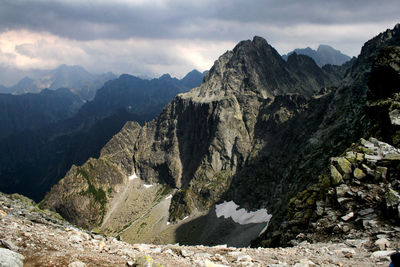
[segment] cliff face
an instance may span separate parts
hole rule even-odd
[[[400,46],[390,46],[380,50],[374,61],[369,78],[366,110],[372,126],[368,134],[372,136],[369,140],[361,139],[349,147],[338,157],[332,157],[328,168],[318,176],[318,181],[291,199],[289,203],[289,210],[285,219],[285,223],[281,224],[280,229],[259,238],[253,245],[276,246],[295,245],[304,240],[320,241],[325,240],[345,240],[361,238],[369,240],[366,246],[372,248],[377,246],[381,249],[390,247],[391,241],[395,244],[400,236],[398,232],[398,226],[400,222],[400,194],[399,171],[400,150],[392,145],[399,146],[398,99],[399,95],[400,67]],[[374,137],[385,140],[390,144],[378,140]],[[386,233],[383,237],[379,233]]]
[[[170,235],[170,231],[191,233],[207,227],[202,221],[202,216],[212,216],[215,203],[221,200],[232,200],[249,210],[265,208],[272,214],[271,230],[279,226],[284,217],[289,199],[313,182],[329,161],[329,157],[343,151],[350,143],[366,133],[368,121],[363,118],[366,92],[366,83],[374,56],[378,50],[398,40],[399,30],[398,25],[394,30],[385,32],[368,43],[353,67],[348,72],[340,86],[337,74],[321,69],[308,57],[292,54],[286,63],[264,39],[256,37],[251,41],[244,41],[220,57],[206,76],[202,85],[187,93],[178,95],[164,110],[159,117],[141,127],[134,123],[127,123],[123,128],[102,150],[99,159],[91,159],[80,167],[73,167],[63,179],[48,194],[43,203],[47,207],[53,208],[74,223],[87,227],[101,226],[104,231],[123,235],[127,229],[135,229],[137,235],[151,231],[162,223],[176,222],[172,228],[165,227],[152,233]],[[114,223],[117,227],[109,223],[122,216],[126,224]],[[187,216],[200,218],[185,222]],[[194,236],[191,241],[204,242]],[[162,210],[164,206],[169,208],[169,212]],[[125,212],[129,205],[130,213]],[[165,196],[171,192],[173,196]]]

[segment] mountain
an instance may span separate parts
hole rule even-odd
[[[163,76],[158,79],[143,80],[133,76],[124,74],[117,79],[106,82],[102,88],[98,90],[95,98],[91,101],[86,102],[73,117],[33,130],[15,133],[0,141],[0,191],[11,193],[18,192],[26,195],[36,200],[40,200],[53,184],[63,177],[72,164],[81,164],[91,157],[98,157],[99,151],[124,125],[128,121],[136,121],[142,124],[158,115],[166,104],[171,101],[176,94],[190,90],[182,81],[167,75]],[[53,94],[58,91],[44,90],[42,94]],[[25,95],[8,97],[18,99]],[[11,120],[11,116],[5,116],[7,120]]]
[[[306,159],[299,155],[304,144],[308,144],[322,122],[341,77],[318,67],[308,56],[292,54],[286,62],[262,37],[255,37],[252,41],[242,41],[232,50],[221,56],[207,74],[200,86],[187,93],[177,95],[157,118],[141,126],[130,121],[102,149],[98,159],[90,159],[81,166],[73,166],[62,180],[44,197],[43,206],[54,209],[75,224],[89,228],[98,227],[107,234],[116,235],[131,242],[167,242],[214,244],[224,243],[237,246],[245,246],[264,229],[270,217],[264,208],[275,214],[285,202],[280,193],[290,186],[288,173]],[[232,211],[237,203],[246,209],[249,217],[241,216],[244,221],[218,216],[219,212]],[[253,210],[257,210],[257,220],[250,219]],[[297,181],[303,186],[305,181]]]
[[[285,233],[285,225],[294,233],[302,221],[288,226],[284,219],[293,214],[300,217],[314,211],[315,198],[302,198],[294,202],[299,193],[310,188],[303,196],[318,195],[312,187],[331,164],[331,158],[340,155],[362,137],[370,136],[374,123],[366,113],[368,84],[373,63],[380,50],[387,47],[400,45],[400,24],[393,29],[382,33],[364,45],[359,56],[344,70],[334,74],[336,68],[319,68],[311,58],[293,53],[286,62],[263,38],[256,37],[251,41],[243,41],[220,57],[204,78],[204,82],[192,91],[176,96],[157,118],[142,125],[130,121],[103,147],[98,158],[92,158],[80,166],[73,166],[45,197],[41,206],[52,208],[73,223],[90,229],[95,228],[109,235],[117,236],[129,242],[198,244],[213,245],[248,246],[252,240],[260,236],[253,244],[274,245]],[[304,214],[294,208],[304,202],[311,205]],[[396,111],[392,110],[390,114],[396,122]],[[365,159],[374,154],[365,150]]]
[[[60,88],[68,88],[85,100],[91,100],[95,95],[96,90],[102,87],[106,81],[117,78],[114,74],[108,73],[96,75],[89,72],[80,66],[74,66],[60,65],[59,67],[53,70],[45,71],[40,71],[42,72],[32,74],[34,78],[25,77],[16,84],[0,91],[5,93],[22,94],[30,92],[40,92],[41,90],[46,88],[54,90]]]
[[[281,56],[286,60],[287,60],[290,55],[294,53],[299,54],[306,55],[312,58],[317,64],[317,65],[321,67],[327,64],[336,65],[340,65],[352,59],[350,57],[344,54],[328,45],[319,45],[318,49],[317,50],[313,50],[313,49],[309,47],[301,49],[295,49],[294,51],[290,52],[286,55]]]
[[[128,109],[130,113],[134,113],[139,115],[148,120],[158,115],[166,104],[176,95],[186,91],[200,84],[202,79],[198,78],[190,82],[186,77],[190,77],[190,73],[181,80],[172,77],[168,74],[163,75],[157,79],[146,80],[127,74],[123,74],[118,79],[107,82],[102,88],[98,90],[93,101],[89,102],[82,108],[81,113],[90,114],[97,117],[111,115],[115,110],[123,108]]]
[[[200,73],[200,72],[196,70],[192,70],[192,71],[185,75],[185,77],[181,80],[184,85],[190,88],[192,88],[196,87],[201,84],[207,72]]]
[[[54,90],[47,89],[35,94],[31,93],[20,95],[0,94],[0,139],[17,132],[28,130],[38,129],[52,123],[69,118],[76,114],[79,109],[83,104],[82,100],[68,89],[64,88]]]

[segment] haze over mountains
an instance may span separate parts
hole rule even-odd
[[[287,60],[290,55],[294,53],[306,55],[310,57],[315,61],[317,65],[321,67],[327,64],[336,65],[341,65],[350,60],[351,58],[330,46],[328,45],[319,45],[317,49],[318,50],[313,50],[313,49],[309,47],[305,48],[299,48],[294,50],[286,55],[281,56],[286,60]]]
[[[204,75],[194,69],[181,80],[165,75],[157,79],[145,80],[129,75],[122,75],[117,79],[106,82],[103,87],[98,90],[95,98],[91,101],[86,102],[73,116],[55,119],[50,115],[56,112],[46,105],[46,95],[57,95],[62,92],[75,98],[79,98],[67,89],[46,90],[39,94],[11,95],[3,95],[5,100],[3,107],[7,112],[2,114],[5,128],[0,144],[0,191],[22,193],[36,200],[40,200],[53,184],[63,177],[72,164],[81,164],[90,157],[96,157],[103,146],[128,121],[136,121],[140,123],[153,119],[176,94],[188,91],[193,86],[200,84]],[[60,99],[52,99],[51,103],[55,106],[61,108],[68,108],[68,101],[65,95]],[[27,108],[32,101],[34,110],[38,110],[37,115]],[[26,122],[34,123],[31,119],[41,120],[34,127]],[[24,98],[30,100],[24,102]],[[8,113],[12,111],[12,116]]]
[[[66,88],[60,88],[56,90],[45,89],[38,93],[31,93],[19,95],[3,94],[0,93],[0,140],[5,137],[14,133],[21,132],[27,130],[32,130],[39,129],[53,123],[70,118],[75,115],[84,103],[80,97]]]
[[[84,100],[91,100],[95,95],[96,90],[100,88],[106,81],[117,78],[117,76],[110,72],[97,75],[90,73],[80,66],[72,66],[62,65],[53,70],[38,70],[27,73],[34,78],[25,77],[19,81],[19,82],[12,86],[6,87],[4,86],[0,87],[0,93],[10,93],[14,94],[33,93],[37,93],[44,89],[49,89],[54,90],[60,88],[68,88],[73,92],[80,96]]]

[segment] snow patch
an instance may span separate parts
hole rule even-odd
[[[166,225],[169,225],[170,223],[171,222],[167,222]]]
[[[169,195],[164,199],[167,200],[172,198],[172,197],[171,193],[170,195]]]
[[[181,220],[185,220],[190,217],[188,216],[185,217]]]
[[[225,218],[232,218],[233,221],[240,224],[261,223],[267,222],[267,224],[273,215],[268,214],[267,209],[261,209],[253,212],[251,211],[249,212],[243,208],[242,209],[238,209],[239,206],[232,201],[226,202],[216,205],[216,214],[218,218],[223,216]]]
[[[152,184],[144,184],[145,189],[146,188],[149,188],[153,186]]]
[[[129,175],[129,180],[132,180],[140,178],[136,175],[135,171],[130,177]]]

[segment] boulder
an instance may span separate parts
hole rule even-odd
[[[330,167],[330,171],[332,179],[332,183],[333,185],[337,185],[343,183],[343,178],[340,172],[332,165]]]
[[[375,245],[379,247],[381,251],[382,250],[386,250],[385,249],[390,247],[390,243],[389,240],[388,240],[385,238],[381,238],[375,241]]]
[[[8,249],[0,248],[0,266],[3,267],[23,267],[23,262],[24,256],[18,253],[12,251]]]
[[[366,177],[366,175],[361,169],[357,168],[355,168],[353,172],[354,177],[359,180],[361,180]]]
[[[80,261],[75,261],[71,263],[67,266],[70,267],[85,267],[86,265],[86,264]]]
[[[386,203],[387,207],[390,208],[392,207],[393,208],[397,206],[400,202],[400,197],[399,193],[392,189],[393,188],[388,188],[388,189],[385,195]]]
[[[346,158],[342,157],[334,157],[336,158],[332,158],[332,162],[340,173],[343,175],[347,174],[351,174],[352,172],[352,165]]]
[[[396,252],[395,250],[389,250],[385,251],[376,251],[372,253],[371,258],[379,259],[383,258],[387,258],[392,254]]]
[[[354,212],[351,212],[347,214],[346,215],[341,217],[343,221],[347,221],[354,217]]]
[[[392,125],[400,125],[400,111],[397,109],[390,111],[389,113],[389,117]]]

